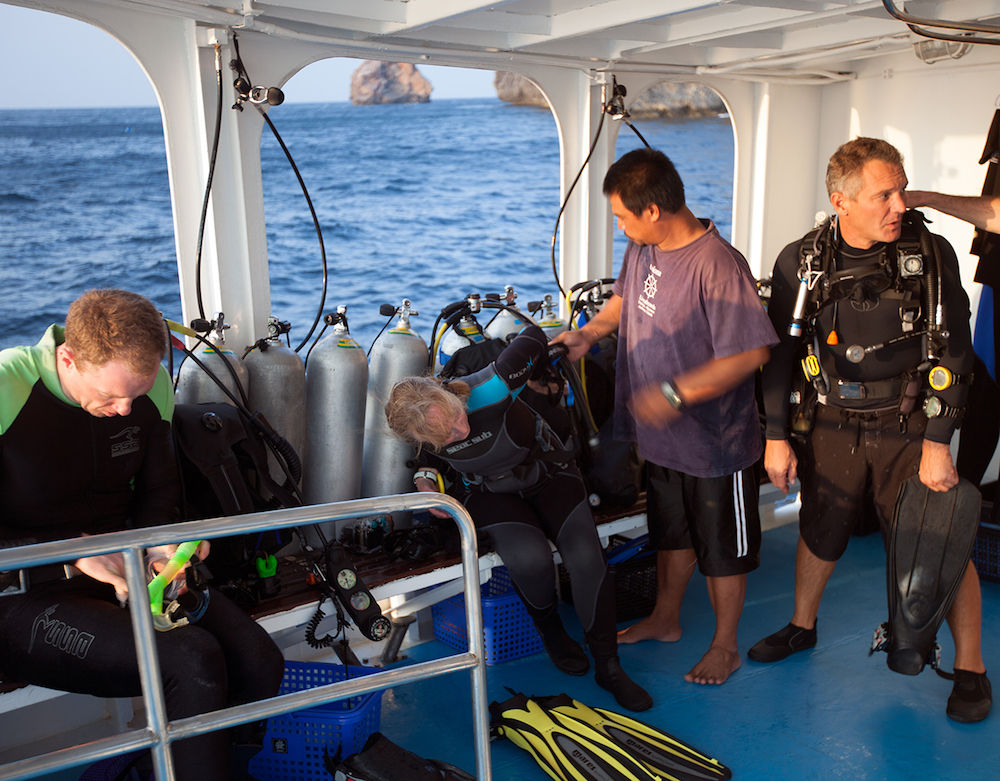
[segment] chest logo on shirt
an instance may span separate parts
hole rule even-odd
[[[124,429],[111,437],[111,457],[115,458],[132,454],[139,452],[140,448],[140,440],[139,436],[140,428],[137,426],[131,426]]]
[[[663,273],[657,268],[649,265],[649,272],[643,283],[643,288],[642,292],[638,297],[637,306],[640,311],[650,317],[655,316],[656,306],[653,300],[657,294],[658,279]]]

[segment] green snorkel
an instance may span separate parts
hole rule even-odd
[[[182,618],[175,621],[171,616],[163,611],[163,596],[167,587],[186,565],[197,550],[202,540],[184,542],[178,545],[176,550],[163,569],[148,583],[148,591],[153,618],[154,626],[158,631],[165,631],[187,623],[187,618]]]

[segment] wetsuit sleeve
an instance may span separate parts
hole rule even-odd
[[[970,303],[961,282],[957,257],[951,245],[941,237],[935,235],[941,267],[943,308],[944,310],[942,328],[949,332],[946,348],[941,357],[940,364],[950,370],[953,374],[968,377],[975,365],[970,323]],[[929,419],[924,435],[927,440],[949,444],[959,421],[953,417],[939,417]],[[967,404],[970,383],[961,381],[936,394],[947,404],[954,407],[964,408]]]
[[[794,242],[784,248],[778,257],[772,273],[770,302],[768,306],[768,315],[781,342],[772,349],[770,360],[764,365],[761,379],[766,425],[765,435],[767,439],[787,439],[791,388],[797,366],[800,340],[788,335],[788,326],[791,320],[798,289],[799,242]]]
[[[499,355],[494,364],[495,373],[506,384],[512,395],[516,395],[520,388],[524,386],[529,379],[534,379],[538,371],[543,368],[547,357],[547,339],[542,330],[537,325],[529,325],[522,330]]]

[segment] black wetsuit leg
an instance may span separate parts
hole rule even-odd
[[[118,606],[111,587],[84,577],[38,585],[24,595],[0,598],[0,669],[9,677],[52,688],[104,697],[129,697],[141,694],[138,666],[129,611]],[[219,592],[213,590],[207,611],[198,623],[155,634],[168,718],[177,719],[276,694],[283,671],[282,655],[263,629]],[[224,730],[177,742],[172,750],[178,779],[225,781],[231,778],[230,735]]]
[[[478,528],[488,532],[529,610],[541,612],[551,609],[556,599],[554,574],[549,539],[555,543],[570,574],[574,605],[585,632],[615,633],[613,585],[587,499],[586,489],[578,471],[572,467],[554,474],[530,492],[523,494],[503,494],[474,491],[463,499]]]

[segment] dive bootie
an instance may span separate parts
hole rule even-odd
[[[550,659],[559,670],[570,675],[579,676],[586,674],[590,666],[589,660],[583,648],[567,633],[555,606],[544,611],[531,611],[530,614],[542,640],[543,645]]]
[[[951,676],[954,681],[953,689],[947,702],[946,712],[948,717],[956,721],[964,723],[974,723],[984,720],[990,713],[992,702],[991,685],[986,673],[976,673],[956,668]]]
[[[587,642],[594,659],[596,684],[612,693],[619,705],[630,711],[643,711],[652,707],[653,701],[649,693],[630,678],[622,668],[617,653],[617,636],[612,625],[611,632],[588,634]]]
[[[817,642],[817,633],[815,625],[812,629],[806,629],[790,623],[780,630],[762,639],[749,649],[748,656],[751,660],[764,663],[770,663],[782,660],[795,653],[814,647]]]
[[[599,686],[612,693],[619,705],[628,710],[636,712],[648,710],[653,704],[652,698],[647,691],[633,681],[623,670],[617,656],[603,659],[595,659],[595,680]]]

